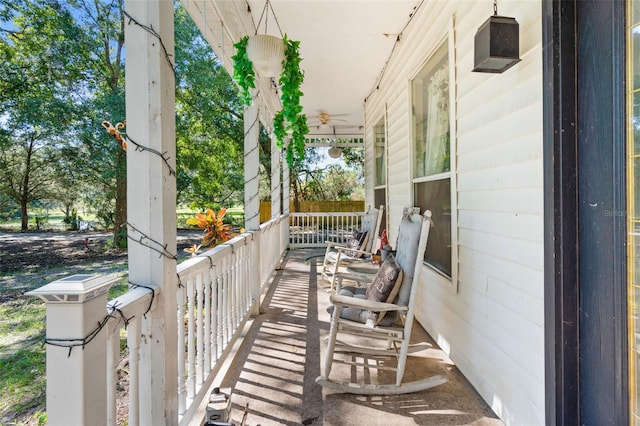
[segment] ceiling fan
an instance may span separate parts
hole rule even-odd
[[[334,126],[337,121],[341,122],[345,122],[348,120],[333,118],[336,117],[343,116],[347,114],[339,114],[332,116],[326,112],[320,112],[317,117],[317,119],[309,122],[308,125],[310,127],[314,127],[328,129],[329,126]]]

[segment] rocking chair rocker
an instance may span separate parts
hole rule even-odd
[[[330,294],[330,300],[333,308],[323,373],[315,381],[324,387],[339,390],[347,393],[373,395],[392,395],[416,392],[431,388],[447,382],[446,378],[439,375],[406,383],[402,383],[408,353],[424,349],[425,345],[410,347],[410,342],[420,270],[431,224],[431,213],[428,209],[422,216],[413,209],[408,209],[400,224],[396,255],[387,258],[369,286],[364,289],[349,286],[342,288],[342,281],[348,275],[336,274],[339,294]],[[371,369],[395,371],[395,384],[372,384],[361,381],[341,382],[329,378],[333,363]],[[397,367],[380,362],[374,364],[362,363],[334,356],[339,352],[362,357],[397,358]],[[338,340],[338,334],[357,336],[358,344]],[[349,280],[364,280],[359,277],[348,277]]]
[[[358,261],[362,261],[364,257],[374,255],[379,247],[379,240],[378,235],[382,219],[384,206],[381,205],[379,209],[371,208],[366,212],[362,220],[362,225],[359,234],[363,240],[358,247],[342,245],[331,241],[327,241],[327,246],[321,271],[321,277],[331,284],[331,291],[335,289],[336,274],[341,266],[345,266]]]

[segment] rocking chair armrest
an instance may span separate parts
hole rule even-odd
[[[351,307],[363,310],[374,311],[380,312],[381,311],[407,311],[409,306],[405,306],[382,302],[378,302],[369,300],[356,298],[349,296],[344,296],[333,294],[330,297],[330,301],[334,306],[347,307]]]
[[[326,239],[324,243],[329,247],[345,247],[344,243],[340,243],[336,241],[327,240]]]
[[[335,249],[342,254],[347,251],[355,253],[359,253],[363,255],[368,255],[372,254],[369,251],[358,249],[351,248],[343,246],[334,246]]]
[[[339,284],[344,280],[356,281],[359,283],[370,284],[373,278],[373,275],[369,277],[362,275],[354,274],[347,272],[337,272],[335,276]]]
[[[371,283],[371,279],[372,278],[356,274],[353,274],[349,272],[339,272],[335,274],[336,282],[336,293],[340,292],[342,288],[342,283],[345,279],[349,281],[355,281],[359,287],[362,286],[367,286]]]
[[[333,248],[338,249],[342,248],[344,249],[348,248],[343,244],[345,243],[341,243],[329,240],[326,240],[325,243],[326,244],[328,249]]]

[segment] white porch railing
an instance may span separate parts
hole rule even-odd
[[[226,361],[247,320],[259,312],[260,296],[272,281],[272,274],[278,268],[286,247],[323,247],[326,240],[345,242],[352,230],[358,229],[364,213],[295,213],[265,222],[257,231],[249,232],[182,263],[177,266],[176,313],[178,328],[176,339],[178,349],[176,371],[177,382],[176,397],[170,398],[177,406],[176,424],[188,424],[201,411],[216,376]],[[47,394],[52,396],[47,405],[58,405],[59,395],[66,395],[65,408],[51,411],[50,424],[72,424],[68,417],[69,406],[73,404],[82,415],[81,423],[114,425],[123,417],[118,415],[118,387],[125,388],[128,380],[128,424],[132,426],[150,424],[147,395],[141,394],[141,385],[151,380],[139,372],[154,372],[147,354],[141,354],[141,340],[150,338],[145,330],[150,329],[150,319],[146,318],[148,312],[158,308],[156,300],[163,300],[160,290],[139,286],[116,299],[106,302],[106,293],[87,292],[85,296],[94,305],[84,304],[78,309],[78,295],[55,297],[55,306],[48,304],[52,299],[44,293],[38,295],[47,302],[47,317],[58,318],[58,333],[85,336],[81,341],[83,349],[72,351],[50,345],[47,349]],[[93,372],[80,377],[71,386],[64,376],[49,381],[50,372],[78,371]],[[126,336],[128,351],[128,375],[119,376],[121,357],[120,341]],[[66,315],[67,306],[85,313],[81,315]],[[62,339],[73,346],[78,346],[74,339]],[[49,383],[56,383],[56,388],[49,388]],[[106,303],[107,313],[100,312]],[[47,329],[48,339],[50,323],[48,318]],[[55,356],[49,356],[50,349]]]
[[[246,233],[178,265],[177,270],[178,278],[177,301],[178,331],[178,348],[186,348],[178,353],[178,410],[181,424],[187,424],[196,412],[200,403],[207,397],[214,378],[243,326],[252,315],[258,313],[260,295],[269,284],[271,275],[287,247],[286,232],[287,219],[283,216],[263,224],[258,231]],[[130,322],[127,343],[129,350],[130,381],[129,398],[129,425],[146,424],[141,418],[137,423],[137,380],[134,375],[135,365],[139,360],[138,352],[140,333],[131,328],[134,323]],[[115,385],[109,398],[114,398],[108,405],[113,414],[115,404]],[[120,336],[113,334],[110,346],[115,348]],[[138,309],[138,313],[134,318],[141,319],[143,310]],[[139,302],[139,306],[146,307],[145,302]],[[127,297],[130,292],[121,297]]]
[[[290,248],[305,248],[326,247],[326,241],[331,241],[342,244],[347,242],[353,230],[359,229],[364,212],[321,212],[319,213],[290,213],[289,244]]]

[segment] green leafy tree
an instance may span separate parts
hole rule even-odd
[[[217,208],[241,204],[244,198],[244,132],[243,109],[232,79],[216,57],[185,10],[178,5],[175,13],[176,63],[176,127],[178,168],[177,173],[178,201],[202,209],[210,207]],[[262,179],[270,179],[270,140],[261,127],[259,139]]]
[[[312,201],[360,200],[364,199],[363,186],[363,161],[362,148],[343,148],[343,157],[346,167],[342,167],[336,164],[324,165],[322,155],[317,148],[307,148],[304,158],[294,162],[294,167],[290,170],[291,182],[291,196],[295,211],[299,211],[301,200]]]
[[[73,0],[68,3],[73,7],[77,21],[83,32],[83,37],[78,39],[79,48],[85,52],[85,71],[87,90],[90,96],[85,99],[82,106],[84,113],[79,130],[80,148],[85,160],[80,164],[82,177],[98,190],[92,191],[90,200],[97,209],[98,215],[107,226],[114,226],[114,246],[124,248],[127,242],[125,225],[127,217],[126,153],[111,135],[107,134],[102,126],[104,119],[114,124],[125,121],[124,62],[125,33],[124,0]]]
[[[244,184],[243,173],[243,130],[242,109],[238,101],[231,78],[215,57],[192,20],[182,7],[177,7],[175,15],[176,59],[176,121],[178,168],[178,191],[179,201],[198,208],[228,206],[238,203],[242,198]]]
[[[322,178],[323,195],[325,200],[348,201],[355,201],[364,200],[363,194],[363,183],[357,171],[352,169],[346,169],[336,164],[332,164],[325,169]]]
[[[4,58],[0,66],[0,100],[1,160],[0,193],[13,200],[20,206],[23,230],[28,229],[28,207],[31,202],[49,200],[55,197],[56,169],[52,165],[58,160],[61,148],[68,145],[68,139],[63,135],[75,125],[74,118],[77,114],[76,101],[81,91],[82,70],[78,65],[82,58],[73,40],[81,35],[70,12],[56,2],[40,2],[28,0],[0,0],[0,17],[3,23],[0,29],[0,56]]]

